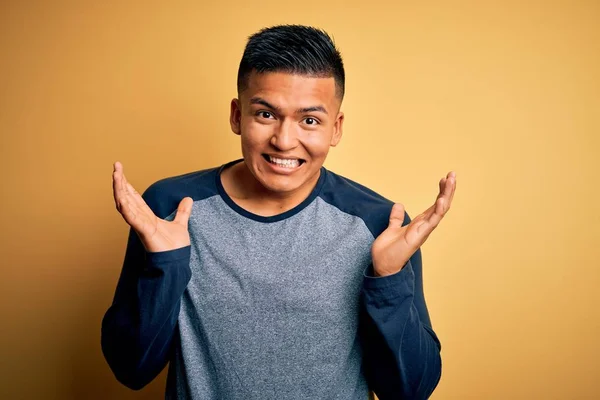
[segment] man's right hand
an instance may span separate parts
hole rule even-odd
[[[126,179],[123,173],[123,165],[119,162],[115,162],[113,174],[113,191],[116,207],[124,219],[136,232],[145,248],[149,252],[157,252],[173,250],[190,245],[190,239],[188,229],[188,221],[191,213],[193,201],[191,197],[185,197],[179,204],[176,215],[173,221],[168,221],[158,218],[146,203],[141,196]]]

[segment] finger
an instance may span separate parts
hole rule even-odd
[[[130,202],[133,206],[141,207],[146,204],[139,192],[129,183],[127,181],[126,185],[127,191],[127,197]]]
[[[450,173],[445,177],[443,178],[444,182],[443,189],[442,194],[443,192],[443,196],[449,198],[450,194],[451,196],[452,186],[452,178]]]
[[[133,204],[132,197],[127,186],[129,184],[124,183],[124,177],[122,173],[122,169],[115,168],[115,172],[113,172],[113,188],[114,192],[115,202],[117,209],[123,216],[127,223],[131,225],[132,218],[135,219],[135,205]]]
[[[124,200],[127,195],[127,189],[126,185],[127,181],[124,174],[122,164],[119,162],[115,162],[113,175],[115,178],[115,192],[117,196],[117,199],[121,201]]]
[[[121,174],[122,178],[121,183],[122,181],[122,186],[121,191],[122,189],[123,198],[122,200],[126,202],[131,206],[129,207],[135,207],[135,203],[133,197],[134,193],[138,193],[128,181],[123,171]]]
[[[451,196],[453,184],[453,181],[451,177],[446,177],[446,180],[444,190],[444,197],[449,198]]]
[[[141,196],[133,187],[130,183],[125,183],[126,190],[120,200],[121,208],[121,213],[126,222],[138,232],[143,230],[143,224],[148,223],[148,221],[152,220],[153,213],[145,203]]]
[[[434,211],[426,220],[428,224],[432,230],[437,226],[445,214],[445,207],[446,199],[443,197],[441,197],[436,200],[436,203],[432,207]]]
[[[428,220],[435,211],[436,205],[436,203],[435,203],[422,213],[413,219],[413,220],[417,221],[418,220]],[[436,201],[437,203],[437,198]]]
[[[450,172],[450,176],[452,187],[452,189],[448,205],[448,209],[450,206],[450,205],[452,202],[456,188],[457,181],[456,179],[456,175],[454,171],[452,171]]]
[[[446,178],[442,178],[439,182],[439,193],[438,197],[444,192],[445,182],[446,182]]]
[[[449,186],[447,177],[445,177],[439,180],[439,192],[433,205],[431,206],[425,211],[413,220],[423,219],[428,221],[436,211],[437,206],[439,199],[446,197]]]
[[[395,204],[394,204],[391,210],[389,220],[389,226],[392,227],[401,227],[404,221],[405,215],[405,210],[403,204],[397,203]]]
[[[120,172],[121,178],[121,190],[125,195],[127,192],[127,184],[128,182],[126,178],[122,168],[121,168]]]
[[[129,183],[127,183],[127,186],[129,194],[128,198],[129,198],[132,206],[136,208],[136,213],[141,214],[145,214],[150,220],[157,216],[155,216],[154,212],[148,205],[141,194]]]
[[[429,235],[439,224],[449,208],[449,202],[451,194],[450,190],[452,185],[452,180],[449,176],[440,180],[440,193],[436,199],[435,203],[415,219],[415,225],[418,233]],[[417,219],[421,219],[418,222]]]
[[[439,183],[440,192],[436,200],[436,202],[441,198],[445,198],[443,203],[444,207],[443,215],[447,212],[450,207],[452,200],[454,192],[455,184],[455,175],[452,170],[447,176],[441,179]]]
[[[120,210],[123,217],[128,224],[132,226],[134,225],[136,220],[138,217],[138,211],[134,204],[127,198],[127,199],[121,202]]]
[[[451,205],[453,197],[456,184],[455,173],[451,170],[443,180],[444,181],[443,186],[443,194],[438,197],[442,197],[445,199],[444,204],[444,215],[448,211]]]
[[[122,181],[122,166],[117,161],[114,165],[112,177],[113,191],[113,195],[115,203],[116,209],[121,213],[121,207],[120,200],[122,196],[121,190],[122,184],[121,179]]]
[[[136,196],[140,197],[140,195],[138,191],[128,182],[126,183],[127,193],[132,196]]]
[[[416,226],[416,230],[417,234],[421,237],[423,242],[428,238],[432,231],[433,231],[434,227],[428,220],[424,220],[419,222]]]
[[[174,219],[174,222],[187,226],[188,222],[192,210],[193,202],[192,197],[185,197],[179,204],[176,215]]]
[[[133,197],[133,193],[137,193],[127,181],[123,171],[123,165],[119,162],[115,162],[114,167],[115,185],[115,196],[117,209],[124,217],[127,223],[131,225],[138,215]]]
[[[449,182],[448,177],[445,177],[440,180],[439,185],[439,192],[437,197],[436,200],[441,197],[450,195],[449,194],[450,185]]]

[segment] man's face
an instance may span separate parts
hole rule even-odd
[[[336,146],[342,135],[343,113],[339,112],[341,101],[336,95],[336,88],[334,78],[318,78],[279,72],[259,74],[254,72],[250,75],[247,88],[240,94],[240,98],[232,100],[230,121],[233,132],[241,136],[242,151],[246,166],[258,182],[267,190],[275,193],[292,195],[313,186],[318,179],[319,171],[325,160],[330,147]]]

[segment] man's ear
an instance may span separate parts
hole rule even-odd
[[[342,137],[343,130],[344,114],[343,112],[339,112],[336,118],[336,120],[334,124],[333,133],[330,144],[331,147],[335,147],[340,141]]]
[[[230,123],[232,131],[237,135],[241,135],[241,109],[239,99],[235,98],[231,100],[230,111]]]

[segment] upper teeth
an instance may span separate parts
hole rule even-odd
[[[285,159],[277,158],[270,156],[269,155],[270,162],[274,163],[281,166],[292,168],[297,167],[299,164],[299,160],[295,159]]]

